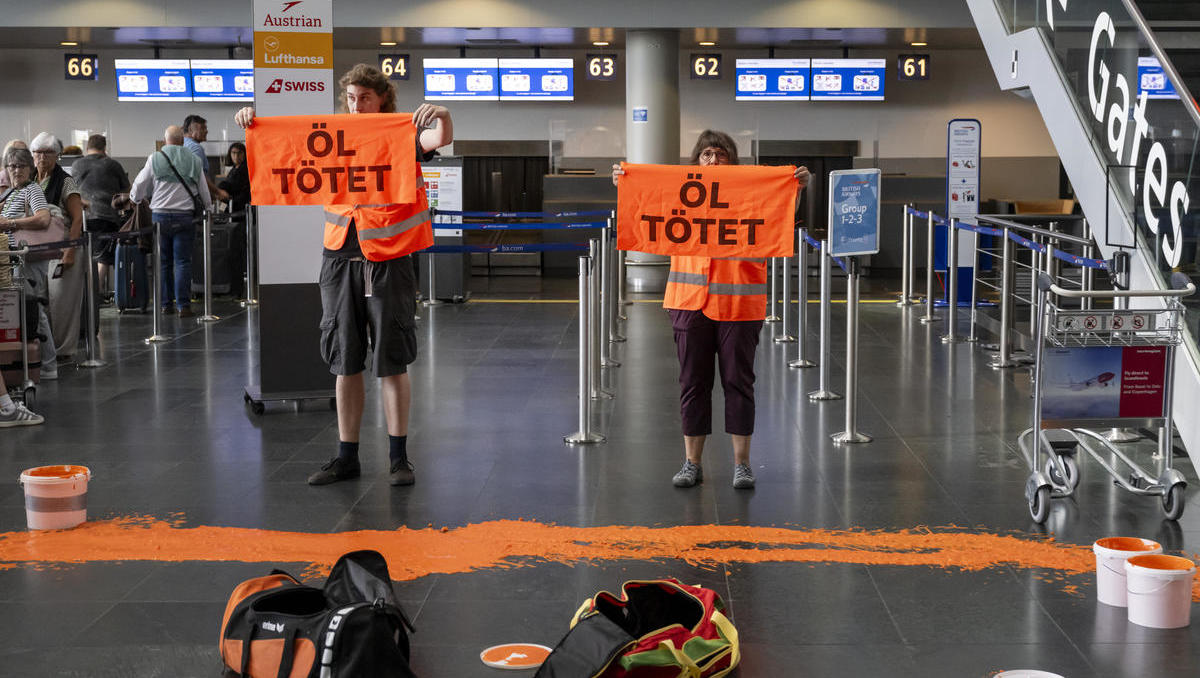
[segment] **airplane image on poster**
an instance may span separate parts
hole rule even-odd
[[[1114,418],[1119,416],[1121,397],[1122,347],[1073,347],[1069,348],[1047,348],[1043,356],[1044,362],[1042,412],[1044,419],[1081,419]]]
[[[1076,381],[1072,380],[1065,384],[1059,384],[1060,387],[1064,387],[1071,391],[1082,391],[1091,387],[1107,388],[1112,386],[1116,375],[1112,372],[1103,372],[1093,377],[1080,381]]]

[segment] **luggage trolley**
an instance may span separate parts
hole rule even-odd
[[[1024,491],[1033,520],[1040,525],[1048,516],[1050,499],[1072,496],[1080,481],[1080,471],[1074,457],[1080,446],[1113,477],[1114,483],[1135,494],[1160,497],[1166,518],[1176,520],[1183,514],[1186,479],[1172,467],[1171,432],[1175,351],[1182,338],[1184,306],[1179,298],[1193,294],[1196,288],[1185,275],[1176,272],[1171,279],[1172,290],[1087,291],[1062,289],[1045,272],[1038,276],[1038,298],[1032,427],[1021,434],[1017,442],[1032,471]],[[1155,478],[1093,429],[1132,427],[1159,427],[1159,473]],[[1064,309],[1050,300],[1050,293],[1065,298],[1101,298],[1160,297],[1164,303],[1161,307],[1144,309]],[[1117,467],[1118,460],[1130,469],[1125,475]]]
[[[31,404],[36,393],[36,386],[30,376],[30,370],[27,332],[31,331],[26,322],[26,308],[27,300],[25,279],[18,274],[29,251],[23,242],[18,249],[10,249],[8,234],[0,234],[0,308],[8,309],[16,316],[14,320],[9,313],[0,312],[3,317],[0,323],[0,343],[4,342],[5,336],[14,330],[22,365],[22,377],[19,384],[6,384],[10,392],[27,404]],[[16,298],[15,304],[10,300]]]

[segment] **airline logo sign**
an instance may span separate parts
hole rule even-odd
[[[315,114],[331,112],[333,99],[334,87],[333,76],[331,70],[256,68],[255,84],[258,89],[256,100],[260,115],[282,115],[308,110]],[[267,113],[263,112],[263,105],[268,106]]]
[[[322,92],[326,91],[325,84],[322,80],[290,80],[283,78],[275,78],[271,83],[264,91],[264,93],[271,94],[276,94],[284,92]]]
[[[1088,55],[1087,80],[1088,106],[1098,138],[1109,151],[1108,161],[1115,165],[1131,166],[1126,175],[1129,189],[1143,214],[1150,234],[1161,235],[1161,251],[1167,267],[1179,266],[1182,252],[1182,225],[1190,211],[1190,195],[1187,182],[1181,179],[1171,180],[1169,168],[1170,162],[1166,147],[1150,135],[1151,127],[1147,114],[1150,102],[1144,90],[1138,95],[1137,60],[1115,59],[1115,55],[1136,52],[1141,45],[1139,32],[1122,22],[1120,31],[1109,12],[1102,11],[1097,15],[1070,16],[1069,26],[1077,26],[1083,19],[1092,24]],[[1067,0],[1047,2],[1049,27],[1055,31],[1056,14],[1061,21],[1068,11]],[[1091,8],[1091,4],[1073,3],[1070,10],[1080,7]],[[1137,175],[1143,173],[1142,186],[1138,186]]]
[[[332,33],[304,33],[290,32],[276,33],[256,31],[254,37],[254,50],[255,66],[259,68],[279,68],[332,69]]]
[[[332,0],[271,0],[254,2],[254,32],[274,32],[331,33],[333,24],[332,17]]]

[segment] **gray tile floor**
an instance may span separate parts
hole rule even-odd
[[[42,384],[34,408],[48,418],[45,426],[0,432],[0,475],[14,480],[23,468],[44,463],[87,463],[97,475],[89,494],[90,517],[183,514],[183,525],[235,526],[320,533],[434,524],[454,527],[491,519],[519,517],[576,526],[705,524],[888,529],[951,525],[1089,545],[1097,537],[1124,534],[1156,538],[1172,551],[1196,551],[1200,538],[1200,499],[1190,490],[1190,509],[1177,524],[1164,521],[1156,501],[1117,493],[1095,465],[1086,463],[1078,499],[1056,502],[1045,529],[1032,525],[1021,493],[1027,472],[1014,446],[1030,411],[1028,372],[988,370],[986,354],[969,345],[942,345],[943,327],[916,324],[920,312],[874,303],[862,306],[860,424],[876,441],[852,448],[833,446],[828,435],[842,429],[843,402],[808,403],[818,372],[786,368],[795,347],[772,343],[769,325],[758,353],[758,415],[752,455],[760,483],[753,493],[732,490],[729,442],[721,435],[710,440],[703,486],[679,491],[668,482],[681,460],[674,351],[666,316],[655,303],[634,303],[606,383],[616,394],[595,417],[608,443],[580,449],[563,446],[561,437],[575,429],[575,306],[563,303],[491,303],[498,299],[565,299],[574,288],[571,281],[510,280],[491,283],[473,302],[421,311],[411,443],[419,484],[391,489],[385,482],[386,445],[373,392],[366,412],[362,480],[314,489],[303,478],[335,449],[336,425],[326,403],[271,406],[264,417],[251,414],[240,395],[255,367],[255,315],[223,302],[220,323],[205,327],[168,317],[172,341],[152,349],[140,343],[150,321],[142,316],[103,312],[105,369],[87,371],[64,367],[59,381]],[[673,576],[715,588],[728,603],[744,644],[741,676],[989,676],[1002,669],[1039,668],[1070,676],[1194,676],[1200,673],[1200,629],[1154,631],[1127,624],[1124,612],[1096,604],[1091,575],[1070,576],[1076,595],[1030,571],[1002,564],[979,572],[891,565],[727,562],[709,568],[665,560],[588,562],[427,576],[397,585],[419,631],[413,638],[414,667],[425,678],[493,675],[477,658],[480,648],[516,639],[555,644],[582,597],[630,578]],[[130,562],[35,567],[24,562],[0,571],[0,674],[40,676],[218,676],[216,637],[226,596],[237,582],[279,566],[298,571],[305,563]],[[24,530],[21,490],[13,483],[0,492],[0,531]],[[834,307],[833,383],[841,390],[844,307]],[[1197,480],[1190,463],[1180,458],[1186,476]]]

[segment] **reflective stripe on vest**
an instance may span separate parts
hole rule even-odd
[[[430,220],[429,210],[423,210],[403,220],[382,227],[359,230],[358,237],[360,241],[373,240],[392,237],[418,226]]]
[[[710,294],[716,294],[732,296],[766,295],[768,288],[766,284],[752,284],[714,283],[708,283],[708,290]]]
[[[668,283],[672,283],[696,285],[708,285],[708,280],[706,275],[697,273],[689,273],[674,271],[670,271],[667,279]]]
[[[343,215],[325,210],[324,215],[325,221],[328,223],[338,227],[347,227],[351,221],[351,217],[348,215]]]

